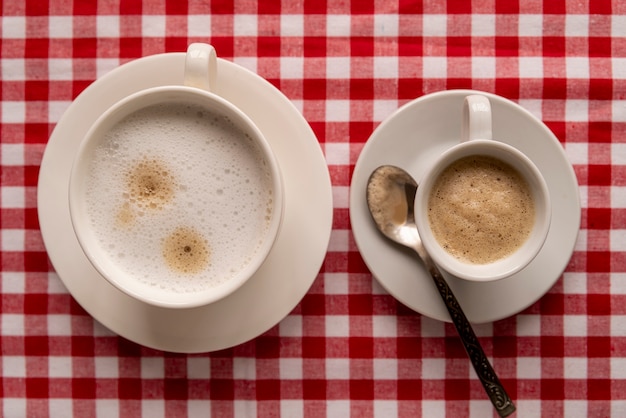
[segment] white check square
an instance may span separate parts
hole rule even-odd
[[[288,79],[302,79],[303,77],[304,61],[302,57],[281,57],[280,60],[280,70],[281,78]]]
[[[95,399],[96,416],[100,416],[110,418],[114,418],[119,417],[119,401],[115,399]]]
[[[427,37],[445,37],[447,33],[447,16],[440,14],[424,14],[423,17],[423,35]]]
[[[520,14],[518,22],[518,33],[520,37],[541,37],[543,33],[543,16],[538,14]]]
[[[346,315],[329,315],[325,317],[325,321],[326,337],[341,337],[349,335],[349,317]]]
[[[49,377],[54,378],[68,378],[72,377],[72,358],[68,356],[48,356],[48,373]]]
[[[333,202],[336,208],[349,208],[349,190],[348,186],[333,186],[332,188]]]
[[[281,15],[280,20],[280,26],[281,36],[294,36],[299,37],[304,35],[304,15],[291,15]]]
[[[1,235],[1,245],[2,251],[25,251],[25,231],[21,229],[5,229],[0,231]]]
[[[99,38],[115,38],[120,36],[120,20],[119,16],[115,15],[100,15],[96,17],[96,33]]]
[[[59,58],[49,58],[48,61],[48,72],[50,80],[73,80],[73,64],[71,59]]]
[[[422,378],[425,379],[439,380],[445,378],[445,359],[433,358],[424,358],[422,361]]]
[[[188,23],[187,21],[188,26],[187,30],[190,37],[206,37],[211,35],[211,15],[190,15],[187,17]],[[239,15],[235,15],[235,19],[236,17]]]
[[[389,400],[374,400],[374,406],[373,404],[374,412],[374,417],[377,418],[391,417],[398,416],[398,402]]]
[[[2,123],[15,123],[17,124],[25,122],[26,104],[22,101],[2,101]]]
[[[374,36],[390,37],[394,37],[398,35],[399,22],[399,18],[397,14],[375,14],[374,17]]]
[[[237,379],[248,380],[252,380],[256,378],[256,362],[255,358],[247,357],[235,357],[233,360],[233,378]]]
[[[617,38],[622,38],[626,37],[626,15],[621,14],[617,15],[611,15],[611,36]]]
[[[350,144],[346,142],[344,143],[333,143],[329,142],[324,145],[327,164],[332,165],[348,165],[350,162]]]
[[[423,78],[446,78],[447,74],[447,57],[423,57]]]
[[[518,379],[541,379],[541,359],[537,357],[518,357],[517,362],[517,369],[516,374]]]
[[[587,164],[588,160],[588,143],[573,143],[569,142],[565,144],[565,151],[569,161],[573,164]]]
[[[326,25],[327,23],[326,33],[328,37],[345,37],[350,36],[351,19],[350,15],[328,15],[326,19],[327,20]]]
[[[588,79],[590,74],[590,68],[589,59],[586,57],[565,57],[566,67],[566,74],[567,78],[576,79]]]
[[[394,359],[379,359],[375,358],[373,361],[373,373],[374,379],[379,380],[397,380],[398,376],[398,360]]]
[[[610,376],[611,379],[626,379],[626,358],[611,357]]]
[[[472,78],[483,78],[490,79],[495,78],[496,72],[496,61],[495,57],[472,57],[471,61],[472,71]]]
[[[143,399],[145,400],[141,400],[141,406],[142,418],[165,417],[165,400],[149,400]]]
[[[256,15],[246,14],[237,14],[232,18],[234,19],[233,26],[234,36],[257,36],[258,30],[258,20]]]
[[[392,78],[394,79],[398,77],[398,57],[383,56],[378,57],[374,57],[374,78]]]
[[[350,78],[350,57],[327,57],[326,60],[326,77],[330,79],[346,79]]]
[[[49,418],[62,418],[72,416],[73,412],[72,401],[71,399],[50,399],[48,402]]]
[[[543,75],[543,59],[540,57],[519,57],[518,62],[519,70],[519,74],[520,78],[541,78]]]
[[[445,401],[437,400],[423,400],[422,403],[422,417],[441,417],[446,416]]]
[[[610,191],[611,197],[611,208],[626,208],[626,187],[622,186],[612,186]]]
[[[349,286],[348,285],[349,277],[348,273],[327,273],[329,272],[323,274],[324,280],[324,289],[326,294],[343,295],[349,294],[348,293]]]
[[[569,14],[565,16],[565,36],[570,37],[579,37],[588,36],[589,32],[589,15],[584,14]]]
[[[564,315],[563,320],[563,326],[564,336],[571,336],[573,337],[580,336],[584,337],[587,336],[587,317],[584,315]]]
[[[586,273],[565,272],[563,275],[563,294],[579,294],[581,295],[587,293],[587,286]]]
[[[141,17],[142,21],[142,35],[146,37],[164,37],[166,32],[166,20],[165,16],[161,15],[144,15]]]
[[[564,367],[564,379],[587,379],[588,376],[587,371],[587,358],[585,357],[577,358],[571,357],[567,357],[563,359]]]
[[[71,39],[73,36],[73,16],[49,16],[49,37],[52,38]]]
[[[326,361],[325,374],[327,380],[345,380],[349,379],[349,371],[350,367],[349,364],[349,360],[344,358],[327,358]]]
[[[329,252],[347,252],[349,249],[349,234],[347,230],[333,230],[331,233],[328,249]]]
[[[24,39],[26,36],[26,18],[23,16],[2,16],[2,38],[7,39]]]
[[[326,402],[326,416],[331,417],[349,417],[351,409],[349,400],[331,400]]]
[[[26,364],[24,356],[2,356],[2,373],[4,377],[19,378],[26,378]]]
[[[471,28],[472,36],[477,36],[490,37],[495,36],[495,15],[491,14],[471,14]]]
[[[2,143],[0,145],[1,161],[3,166],[23,166],[25,162],[24,157],[24,144]],[[23,188],[14,188],[18,190],[20,194],[23,194]],[[3,208],[4,206],[4,198],[3,200]]]
[[[98,356],[94,358],[95,377],[98,378],[114,378],[114,379],[119,377],[119,363],[117,357],[107,356]]]
[[[47,314],[47,324],[48,334],[52,336],[68,336],[72,335],[71,315],[66,314]]]
[[[575,121],[584,122],[589,119],[589,100],[573,100],[566,100],[565,105],[565,117],[567,121]]]
[[[626,100],[612,100],[612,122],[626,122]]]
[[[2,58],[0,61],[0,65],[2,73],[2,77],[3,81],[18,81],[25,80],[25,59]]]
[[[303,363],[301,358],[279,358],[279,371],[280,379],[285,380],[301,380],[303,377]]]
[[[2,324],[2,335],[23,336],[24,334],[24,315],[20,314],[11,314],[3,313],[0,317],[0,321]]]
[[[348,122],[350,118],[350,104],[349,100],[343,100],[331,99],[326,102],[326,111],[325,113],[327,122]]]
[[[397,337],[397,316],[393,315],[374,315],[372,319],[373,335],[375,337]]]

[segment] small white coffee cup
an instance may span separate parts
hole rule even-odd
[[[231,103],[210,91],[215,88],[217,67],[216,53],[211,45],[195,43],[189,46],[185,60],[184,86],[161,86],[140,91],[119,101],[99,117],[82,140],[72,167],[69,185],[69,202],[72,224],[80,245],[90,262],[103,277],[123,292],[145,303],[168,308],[190,308],[208,304],[228,296],[255,274],[270,252],[280,228],[283,208],[283,186],[280,168],[269,143],[260,130],[246,114]]]
[[[483,282],[505,278],[517,272],[530,263],[542,248],[550,228],[551,212],[549,191],[541,172],[530,159],[516,148],[492,138],[491,123],[492,119],[490,103],[487,97],[480,95],[469,95],[464,100],[461,141],[438,157],[426,171],[419,183],[414,205],[415,220],[424,246],[438,266],[457,277],[472,281]],[[524,191],[530,191],[530,207],[527,199],[513,199],[513,192],[502,188],[504,178],[497,174],[490,180],[486,175],[504,169],[508,166],[513,167],[528,188],[519,187],[521,197]],[[445,185],[437,182],[447,168],[457,171]],[[521,233],[525,228],[517,227],[518,222],[530,222],[527,237]],[[512,189],[517,190],[516,176],[511,173]],[[477,182],[469,182],[473,175],[482,176]],[[523,210],[514,209],[518,202],[524,202]],[[432,194],[439,195],[430,202]],[[534,206],[534,211],[525,210]],[[472,185],[462,185],[466,181]],[[440,190],[433,193],[435,187]]]

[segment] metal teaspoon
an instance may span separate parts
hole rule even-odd
[[[432,277],[450,315],[475,370],[487,394],[499,415],[505,417],[513,413],[516,409],[511,399],[500,382],[493,368],[485,354],[470,324],[457,300],[439,270],[422,244],[414,219],[413,208],[415,196],[418,185],[411,175],[399,167],[386,165],[377,168],[370,176],[367,186],[367,202],[369,210],[378,229],[388,238],[415,251],[424,263]]]

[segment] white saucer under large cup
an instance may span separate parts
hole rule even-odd
[[[70,105],[51,135],[42,160],[38,188],[38,211],[44,243],[53,266],[66,287],[79,304],[97,320],[114,332],[142,345],[171,352],[209,352],[234,346],[254,338],[278,323],[293,309],[306,293],[317,276],[325,256],[332,227],[332,193],[329,173],[319,143],[307,122],[293,105],[281,92],[259,76],[231,62],[218,59],[218,79],[216,93],[236,105],[250,117],[270,142],[283,172],[285,201],[282,227],[272,250],[259,271],[234,293],[215,303],[195,308],[175,310],[148,305],[126,295],[107,282],[93,267],[84,255],[72,230],[68,200],[68,188],[71,164],[81,139],[100,114],[119,100],[137,91],[156,86],[182,84],[185,58],[184,52],[151,56],[133,61],[112,71],[92,84]]]
[[[513,102],[496,95],[468,90],[450,90],[424,96],[405,105],[384,121],[369,138],[357,161],[351,182],[350,199],[350,219],[356,243],[366,264],[374,276],[391,295],[410,308],[426,316],[443,321],[450,321],[449,315],[427,271],[414,253],[391,242],[378,231],[369,213],[366,202],[366,185],[371,172],[381,165],[390,164],[402,167],[419,180],[425,169],[435,157],[460,141],[463,99],[469,94],[484,94],[490,99],[493,117],[493,136],[517,148],[526,154],[540,170],[547,183],[552,203],[552,222],[548,236],[540,253],[527,267],[510,277],[496,281],[482,283],[463,280],[443,273],[470,321],[476,323],[492,322],[519,313],[542,297],[555,283],[563,272],[572,255],[579,230],[581,216],[578,185],[574,172],[559,141],[546,126],[529,112]]]

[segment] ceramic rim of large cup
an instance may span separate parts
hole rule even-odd
[[[550,228],[551,214],[551,205],[548,187],[539,170],[531,160],[519,150],[507,144],[494,140],[483,140],[477,139],[462,143],[446,151],[436,159],[419,184],[415,201],[415,219],[424,247],[438,266],[455,276],[462,279],[479,282],[493,281],[508,277],[521,270],[533,260],[542,248]],[[488,264],[476,264],[462,261],[447,252],[437,241],[432,232],[428,218],[428,200],[433,184],[446,167],[459,159],[471,155],[481,155],[495,157],[513,166],[527,180],[532,191],[535,207],[535,224],[528,239],[511,255]]]
[[[132,297],[152,305],[167,308],[191,308],[206,305],[224,298],[239,288],[260,268],[271,251],[282,222],[284,199],[283,181],[277,159],[264,135],[248,116],[228,101],[212,93],[194,87],[180,86],[163,86],[140,91],[117,102],[97,119],[83,139],[76,154],[71,171],[69,186],[69,198],[70,216],[75,234],[83,251],[94,268],[109,282],[120,290]],[[85,193],[85,174],[89,168],[91,154],[105,134],[125,117],[141,109],[161,103],[180,103],[199,105],[214,113],[224,115],[255,140],[267,163],[271,174],[271,184],[273,195],[271,216],[265,238],[250,262],[232,277],[221,283],[199,291],[179,292],[170,291],[149,285],[136,278],[127,276],[124,280],[125,273],[101,250],[94,232],[89,226],[87,210],[84,197]]]

